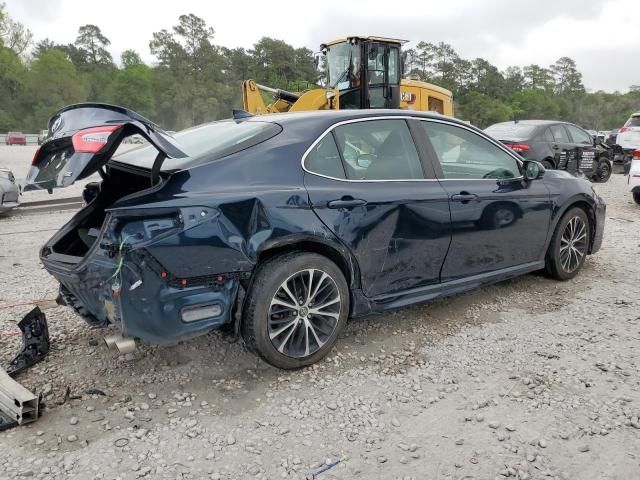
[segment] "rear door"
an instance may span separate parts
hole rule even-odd
[[[326,226],[352,251],[359,264],[363,294],[369,297],[398,293],[410,289],[438,283],[440,270],[450,242],[450,218],[447,194],[434,176],[433,166],[423,162],[414,143],[416,125],[409,119],[394,117],[343,122],[337,125],[317,141],[304,156],[305,183],[314,211]]]
[[[469,128],[439,120],[426,120],[420,122],[428,138],[437,169],[436,173],[448,195],[450,201],[452,232],[451,245],[442,268],[441,277],[442,282],[540,262],[544,255],[544,248],[551,216],[552,205],[549,192],[543,181],[522,182],[519,161],[506,148]]]
[[[548,127],[548,131],[553,139],[553,143],[551,143],[551,147],[554,153],[554,161],[556,168],[564,170],[577,168],[575,157],[574,146],[569,136],[568,132],[563,124],[558,123]]]
[[[100,170],[109,160],[124,138],[138,133],[157,148],[159,153],[154,169],[158,171],[164,158],[183,158],[187,156],[177,145],[173,139],[149,120],[130,110],[120,107],[105,104],[87,103],[68,106],[58,111],[50,119],[47,139],[37,151],[27,176],[24,190],[49,189],[67,186]]]

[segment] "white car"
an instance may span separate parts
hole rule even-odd
[[[16,184],[14,175],[10,170],[0,167],[0,213],[4,213],[14,208],[18,207],[18,199],[20,192],[20,187]]]
[[[640,149],[640,112],[638,112],[631,115],[631,116],[624,125],[618,132],[617,139],[617,143],[624,151]]]
[[[631,191],[635,202],[640,205],[640,148],[635,150],[632,157],[630,169],[628,177],[628,181],[629,187]]]

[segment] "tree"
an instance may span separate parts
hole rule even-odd
[[[86,100],[87,96],[87,86],[71,61],[67,58],[63,52],[54,49],[43,53],[33,61],[27,78],[25,96],[29,103],[28,113],[23,121],[24,128],[34,131],[43,128],[51,113],[66,105]]]
[[[95,25],[89,24],[79,27],[78,35],[75,41],[74,45],[80,52],[84,54],[84,62],[88,66],[95,66],[104,65],[113,66],[113,60],[111,55],[106,48],[111,44],[110,40],[102,34],[100,28]]]
[[[525,84],[525,79],[521,68],[517,66],[510,66],[503,72],[504,82],[504,88],[503,93],[505,97],[510,97],[524,88]]]
[[[153,81],[151,68],[141,63],[131,63],[123,69],[118,71],[115,79],[110,86],[110,90],[109,101],[115,104],[124,106],[140,113],[146,116],[152,116],[155,112],[155,101],[153,93]],[[123,64],[127,63],[123,58]],[[130,56],[127,61],[131,60]]]
[[[33,35],[31,31],[22,24],[11,19],[6,12],[6,7],[5,3],[0,3],[0,47],[5,47],[10,49],[18,55],[22,55],[32,43]]]
[[[24,91],[27,71],[16,52],[6,47],[0,47],[0,100],[0,131],[6,131],[21,126],[21,101],[24,97]]]
[[[510,107],[498,99],[474,91],[466,95],[464,103],[460,107],[460,117],[481,128],[485,128],[494,123],[510,120],[513,113]]]
[[[585,89],[582,83],[582,74],[578,72],[576,64],[574,60],[568,57],[562,57],[549,67],[555,81],[555,92],[560,95],[568,96],[585,93]]]
[[[121,63],[124,69],[137,65],[142,65],[144,64],[140,56],[136,51],[131,49],[126,49],[128,50],[123,51],[121,55]]]
[[[548,91],[553,89],[553,77],[551,71],[547,69],[534,64],[523,67],[523,73],[526,87],[533,89],[547,90]]]

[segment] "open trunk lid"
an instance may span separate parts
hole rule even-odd
[[[131,110],[119,106],[97,103],[83,103],[65,107],[54,114],[50,119],[48,125],[48,140],[37,150],[23,190],[51,189],[70,186],[77,180],[87,177],[100,170],[109,160],[124,138],[132,135],[139,134],[152,144],[158,151],[151,173],[151,182],[154,183],[163,161],[167,158],[184,158],[188,156],[169,135],[151,121]]]

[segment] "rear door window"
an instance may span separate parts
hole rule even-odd
[[[554,141],[560,143],[571,143],[566,130],[562,124],[556,124],[558,125],[553,125],[549,127],[549,129],[554,137]]]
[[[547,142],[554,143],[555,141],[553,134],[549,128],[548,127],[545,131],[545,139]]]
[[[400,119],[380,120],[361,121],[343,125],[334,129],[336,140],[344,161],[347,178],[358,180],[407,180],[424,178],[422,167],[416,148],[405,120]]]
[[[333,134],[329,133],[322,138],[317,144],[313,146],[307,155],[304,162],[306,169],[313,173],[322,175],[334,178],[345,179],[346,177],[338,149],[334,140]]]

